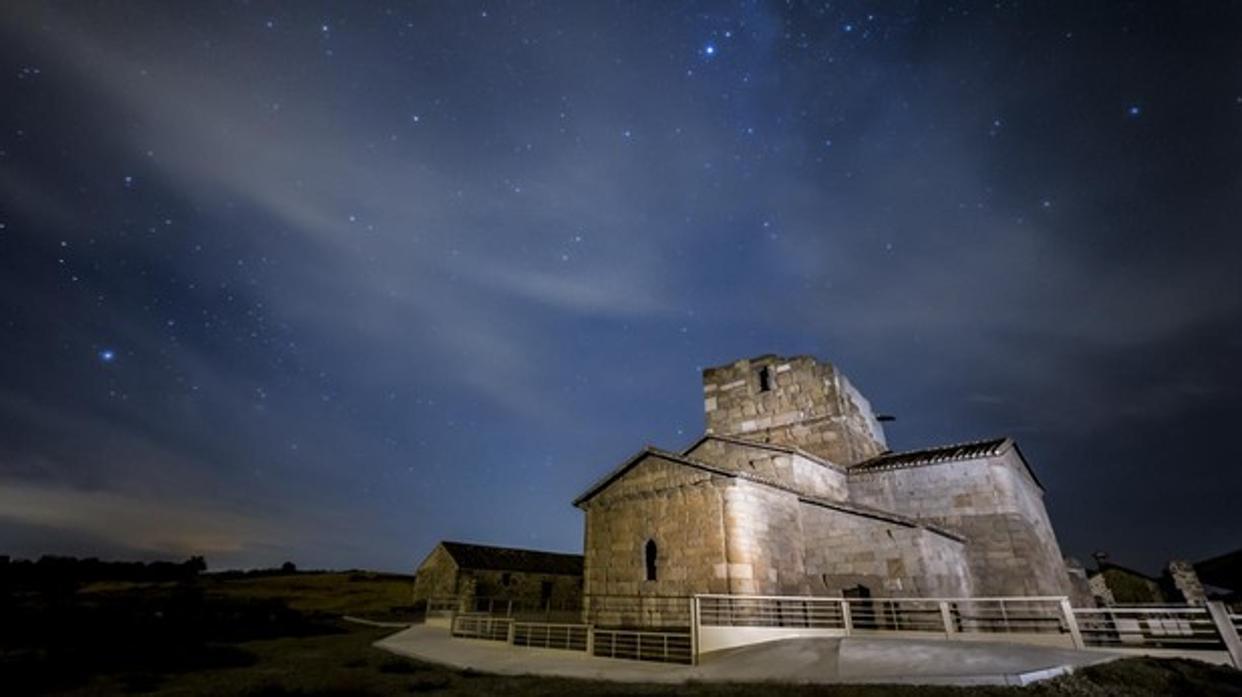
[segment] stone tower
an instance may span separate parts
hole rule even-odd
[[[765,355],[703,370],[703,377],[707,433],[798,447],[843,466],[851,466],[887,451],[884,434],[867,401],[834,366],[809,356],[785,357]]]

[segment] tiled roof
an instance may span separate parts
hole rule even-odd
[[[506,548],[448,541],[442,541],[441,544],[461,569],[506,571],[581,576],[583,572],[583,556],[578,555],[512,548]]]
[[[1013,441],[1007,437],[894,453],[886,453],[860,463],[850,468],[851,472],[897,469],[955,461],[977,459],[999,455],[1014,445]]]

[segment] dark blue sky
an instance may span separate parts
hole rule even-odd
[[[150,557],[204,554],[214,567],[280,564],[408,570],[440,538],[578,551],[583,530],[572,497],[644,443],[680,448],[702,431],[700,368],[751,355],[811,353],[838,364],[882,412],[898,415],[887,431],[896,450],[1005,434],[1016,437],[1041,478],[1064,551],[1081,557],[1102,548],[1116,561],[1152,569],[1170,557],[1201,558],[1239,545],[1239,458],[1242,237],[1242,7],[1234,3],[573,3],[54,3],[6,2],[0,12],[0,553]]]

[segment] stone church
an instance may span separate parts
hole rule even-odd
[[[584,592],[588,606],[595,597],[684,596],[699,593],[887,597],[1029,596],[1070,595],[1078,603],[1090,603],[1089,594],[1072,584],[1043,501],[1043,487],[1015,442],[1007,437],[893,453],[866,398],[833,365],[805,356],[786,358],[767,355],[703,371],[706,434],[680,453],[647,447],[616,467],[573,501],[585,513]]]

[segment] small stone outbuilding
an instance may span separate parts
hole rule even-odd
[[[414,581],[413,601],[416,606],[425,607],[429,599],[456,599],[456,611],[466,612],[478,610],[497,612],[518,612],[575,611],[580,608],[583,582],[583,557],[579,555],[443,541],[438,543],[418,567]]]

